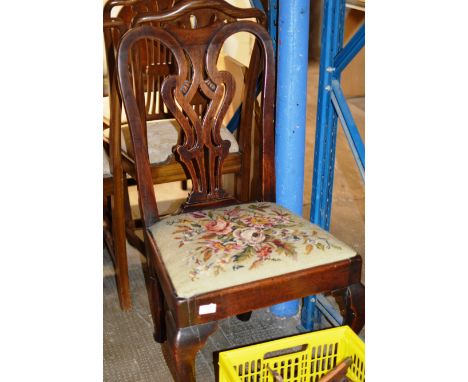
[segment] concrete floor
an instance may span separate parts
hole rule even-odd
[[[134,309],[126,314],[120,310],[116,290],[113,267],[108,254],[104,248],[104,381],[113,382],[173,381],[172,377],[166,365],[162,349],[152,338],[152,324],[143,275],[144,258],[134,249],[128,245],[129,268]],[[352,246],[364,257],[364,187],[340,126],[338,135],[334,190],[332,206],[331,232],[340,239]],[[220,351],[239,346],[263,341],[297,333],[298,317],[286,320],[275,318],[266,309],[254,312],[250,322],[241,322],[234,318],[225,319],[216,333],[210,337],[204,349],[197,355],[196,370],[198,381],[215,381],[216,363],[213,358]],[[304,217],[309,217],[315,133],[315,121],[318,78],[318,64],[309,65],[308,94],[308,112],[306,138],[304,201]],[[173,200],[182,200],[186,194],[180,188],[179,182],[174,184],[157,186],[160,206],[160,210],[170,210],[178,203]],[[364,98],[350,99],[350,108],[364,138]],[[136,207],[136,193],[133,189],[131,197],[133,206]]]

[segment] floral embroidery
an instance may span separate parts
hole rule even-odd
[[[269,203],[262,203],[230,207],[223,209],[199,211],[187,214],[182,217],[170,218],[164,222],[173,227],[172,235],[179,241],[178,247],[183,250],[184,245],[191,243],[186,259],[190,272],[191,279],[196,280],[203,274],[209,272],[218,275],[229,267],[235,271],[243,268],[250,270],[258,267],[268,261],[281,261],[286,257],[297,261],[298,252],[312,256],[315,250],[324,251],[332,247],[339,250],[343,248],[329,242],[328,237],[319,236],[318,232],[313,230],[309,224],[285,210]]]

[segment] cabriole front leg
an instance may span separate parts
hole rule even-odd
[[[171,312],[167,310],[166,315],[167,340],[166,344],[170,358],[169,364],[174,377],[177,382],[195,382],[195,360],[196,354],[204,345],[209,337],[218,327],[218,321],[187,327],[177,328]]]

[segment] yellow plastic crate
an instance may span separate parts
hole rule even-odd
[[[219,382],[275,382],[274,378],[267,366],[274,370],[283,378],[284,382],[316,382],[330,370],[347,357],[351,357],[353,362],[348,370],[347,377],[353,381],[365,381],[365,346],[362,340],[347,326],[334,328],[308,333],[222,352],[219,355]]]

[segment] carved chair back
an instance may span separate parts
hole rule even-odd
[[[104,32],[104,36],[108,66],[109,78],[112,78],[116,50],[121,37],[125,31],[131,28],[132,20],[140,14],[151,12],[160,12],[169,9],[174,6],[177,0],[111,0],[105,4],[103,12],[105,25]],[[146,107],[147,120],[156,120],[170,118],[172,117],[161,101],[160,94],[160,85],[166,75],[177,72],[173,64],[171,55],[161,44],[156,44],[149,49],[140,51],[139,58],[144,65],[151,65],[151,70],[146,76],[143,83],[145,88],[144,100]],[[113,24],[120,23],[119,28],[106,28],[106,20],[116,20]],[[112,9],[118,6],[121,7],[116,17],[112,17]],[[112,84],[110,87],[112,92]]]
[[[262,118],[259,163],[260,171],[261,199],[274,201],[274,92],[275,80],[273,46],[267,31],[262,25],[251,21],[238,20],[248,18],[264,19],[264,14],[256,9],[239,9],[219,0],[210,1],[211,20],[209,24],[193,28],[182,27],[176,22],[182,18],[193,19],[194,13],[202,9],[206,12],[206,1],[196,0],[180,3],[171,10],[157,14],[140,15],[132,23],[136,25],[158,23],[158,25],[142,25],[129,31],[121,41],[118,56],[118,71],[120,90],[128,118],[134,150],[141,214],[145,226],[149,227],[159,219],[153,186],[145,136],[145,118],[144,105],[141,101],[144,90],[142,84],[148,69],[136,58],[144,45],[162,44],[169,50],[177,68],[177,73],[168,75],[161,84],[161,98],[182,128],[178,143],[173,149],[176,160],[181,163],[192,182],[193,188],[183,206],[184,210],[210,207],[236,202],[234,198],[225,192],[222,185],[222,168],[230,146],[229,141],[222,140],[220,134],[221,123],[232,100],[235,89],[235,81],[228,71],[219,71],[216,66],[219,54],[225,40],[235,33],[244,31],[256,37],[256,48],[261,55],[259,62],[263,63],[262,97]],[[205,101],[205,107],[197,107],[200,98]],[[259,67],[251,67],[251,71],[259,72]],[[247,108],[252,105],[243,105]]]

